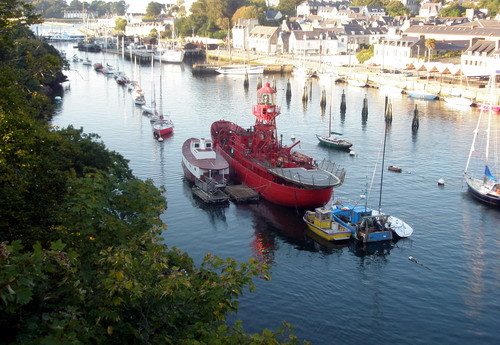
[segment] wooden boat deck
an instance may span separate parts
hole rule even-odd
[[[192,189],[193,194],[199,198],[205,203],[211,205],[216,205],[225,203],[229,202],[229,195],[225,193],[221,190],[217,190],[212,193],[209,193],[200,188],[196,186],[195,185]]]
[[[225,187],[225,191],[229,196],[232,201],[237,202],[255,202],[259,200],[259,193],[255,191],[249,187],[245,185],[241,184],[242,185],[229,185]]]

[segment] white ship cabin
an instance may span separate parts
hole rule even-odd
[[[213,149],[213,145],[212,140],[201,138],[201,139],[197,141],[193,140],[191,143],[191,151],[194,156],[197,160],[204,159],[215,159],[216,157],[216,153]]]

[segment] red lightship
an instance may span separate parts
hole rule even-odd
[[[334,187],[342,185],[346,172],[327,160],[323,160],[320,164],[316,164],[311,157],[299,152],[292,150],[300,141],[289,147],[282,145],[282,140],[278,138],[276,126],[276,118],[280,113],[280,108],[275,104],[276,92],[267,81],[262,88],[257,91],[257,104],[252,107],[253,114],[256,118],[255,125],[249,129],[245,129],[229,121],[221,120],[214,122],[211,126],[211,135],[216,150],[229,162],[231,177],[259,192],[262,197],[270,202],[289,207],[312,208],[326,204],[330,200]]]

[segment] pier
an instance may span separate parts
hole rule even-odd
[[[238,185],[229,185],[225,187],[225,191],[229,196],[231,200],[238,203],[249,202],[257,202],[260,198],[259,193],[244,184]]]

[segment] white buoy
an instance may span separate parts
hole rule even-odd
[[[445,184],[445,180],[442,178],[440,178],[437,183],[439,184],[437,185],[441,185],[441,186]]]
[[[349,155],[352,156],[356,156],[356,155],[355,151],[351,150],[350,152],[349,150]]]
[[[295,140],[296,138],[296,136],[292,134],[290,138],[291,140]]]
[[[164,140],[163,137],[159,136],[157,140],[161,142]]]
[[[57,102],[60,102],[62,100],[61,96],[57,96],[53,99]]]

